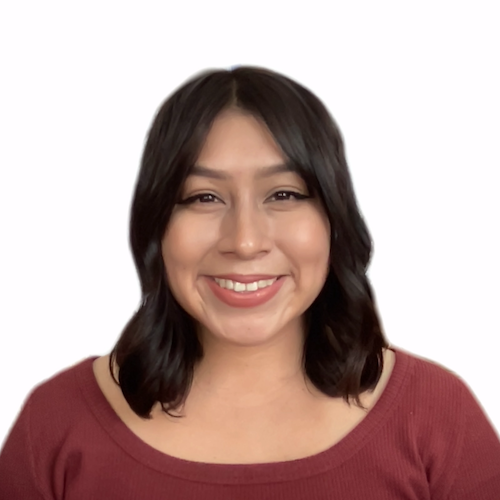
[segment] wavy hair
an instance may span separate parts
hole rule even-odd
[[[334,120],[320,100],[309,90],[286,76],[261,67],[241,66],[231,70],[212,69],[198,73],[173,92],[160,107],[148,133],[131,207],[130,243],[141,286],[142,298],[139,307],[125,327],[110,355],[109,369],[130,407],[140,417],[151,418],[151,410],[157,402],[168,415],[184,403],[192,384],[195,365],[203,356],[203,348],[197,336],[195,322],[179,305],[168,286],[161,251],[161,241],[190,169],[195,164],[214,119],[227,108],[236,108],[251,114],[264,122],[295,171],[304,179],[311,194],[320,199],[331,225],[330,270],[323,288],[305,314],[305,331],[302,361],[305,376],[323,393],[331,397],[343,397],[350,406],[350,397],[361,408],[360,394],[375,387],[383,371],[383,348],[390,346],[382,333],[371,287],[366,273],[372,250],[371,237],[358,208],[345,156],[342,136]]]

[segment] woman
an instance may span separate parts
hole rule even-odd
[[[146,143],[131,212],[131,245],[141,283],[142,301],[109,356],[89,358],[38,386],[30,395],[7,440],[0,459],[0,498],[13,499],[148,499],[155,498],[280,499],[498,499],[500,494],[500,440],[471,392],[459,377],[438,365],[389,346],[381,330],[366,271],[371,253],[371,239],[356,203],[339,130],[322,103],[307,89],[286,77],[263,68],[241,67],[228,71],[204,71],[180,87],[159,109]]]

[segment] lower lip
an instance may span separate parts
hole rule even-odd
[[[237,292],[220,287],[213,278],[206,277],[207,282],[209,287],[218,299],[231,307],[246,308],[256,307],[265,303],[272,299],[280,290],[284,282],[284,277],[278,278],[272,285],[255,291]]]

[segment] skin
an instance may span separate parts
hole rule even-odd
[[[196,163],[226,176],[223,180],[197,175],[190,175],[183,189],[182,200],[201,194],[209,194],[191,204],[176,206],[162,241],[162,253],[169,285],[178,302],[198,322],[200,339],[204,348],[204,358],[196,368],[190,398],[211,400],[216,407],[230,403],[232,408],[255,408],[268,405],[284,395],[303,391],[306,385],[301,367],[303,335],[303,314],[322,289],[328,272],[330,243],[330,224],[318,200],[313,198],[301,200],[276,192],[291,191],[308,196],[306,184],[297,173],[283,172],[263,177],[261,169],[285,162],[285,157],[264,124],[251,115],[228,109],[215,120]],[[207,285],[206,275],[218,275],[227,273],[285,275],[283,286],[276,296],[264,305],[246,309],[230,307],[217,299]],[[317,392],[308,385],[310,394]]]
[[[290,172],[259,179],[260,168],[283,162],[282,153],[265,127],[251,116],[231,111],[223,114],[216,120],[198,159],[198,164],[225,173],[229,178],[222,180],[191,176],[184,187],[183,199],[203,192],[214,195],[203,198],[207,203],[177,206],[166,230],[162,243],[162,251],[169,284],[177,300],[198,323],[198,334],[204,349],[204,357],[194,371],[194,381],[185,403],[178,412],[184,419],[176,419],[162,412],[158,403],[153,407],[150,421],[140,418],[133,412],[108,372],[109,355],[94,361],[94,372],[98,384],[114,411],[131,431],[148,445],[171,456],[198,462],[234,464],[264,463],[299,459],[316,454],[334,445],[355,428],[366,416],[365,411],[354,406],[348,406],[342,398],[331,398],[321,393],[304,377],[300,363],[304,331],[302,315],[319,293],[325,281],[329,262],[330,228],[327,218],[317,200],[278,199],[276,191],[295,191],[306,195],[306,187],[300,177]],[[251,309],[234,309],[220,302],[207,286],[204,276],[228,273],[286,275],[282,289],[269,303]],[[392,350],[385,350],[382,376],[375,390],[363,393],[360,397],[364,406],[371,409],[382,393],[394,368],[395,358]]]

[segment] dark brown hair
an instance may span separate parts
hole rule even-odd
[[[155,403],[159,402],[167,413],[178,408],[186,398],[192,382],[194,366],[204,356],[194,321],[175,300],[167,284],[161,251],[161,241],[189,171],[196,161],[212,123],[222,110],[237,108],[250,113],[265,123],[288,160],[305,181],[310,193],[319,198],[328,216],[331,227],[331,268],[323,289],[305,314],[306,329],[302,361],[305,375],[323,393],[332,397],[343,397],[349,405],[351,396],[361,408],[360,393],[375,388],[383,369],[383,349],[389,345],[382,332],[370,284],[366,273],[372,250],[371,238],[358,208],[344,152],[343,142],[339,129],[323,104],[312,92],[286,76],[261,67],[240,66],[232,70],[208,70],[197,74],[173,92],[160,108],[151,126],[144,150],[131,208],[130,243],[142,290],[142,303],[124,329],[110,355],[110,370],[132,410],[141,417],[148,418]],[[118,381],[113,372],[114,362],[118,368]]]

